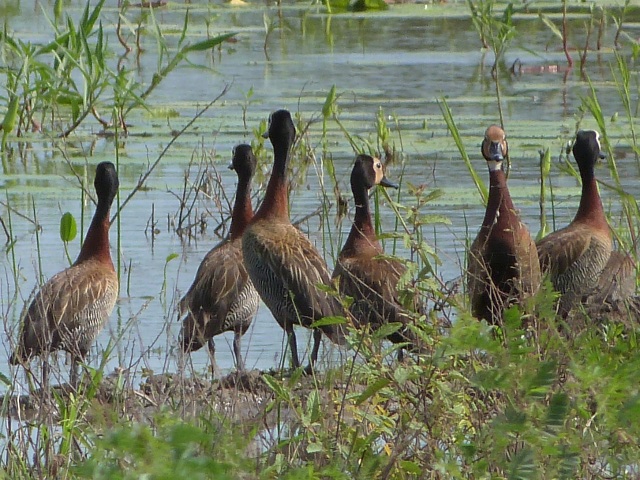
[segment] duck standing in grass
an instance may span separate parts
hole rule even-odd
[[[331,285],[331,280],[325,262],[308,238],[290,223],[288,203],[288,178],[287,173],[290,157],[290,151],[295,141],[296,131],[290,113],[285,110],[278,110],[270,116],[267,135],[273,145],[274,163],[264,200],[243,235],[242,244],[245,266],[258,293],[288,337],[294,369],[300,366],[295,335],[293,327],[297,324],[313,330],[314,341],[310,359],[309,369],[316,363],[322,331],[335,343],[344,343],[344,335],[340,325],[334,324],[313,328],[312,324],[323,318],[343,314],[341,305],[335,297],[319,289],[318,285]]]
[[[253,215],[251,200],[251,182],[256,170],[257,161],[250,145],[243,144],[235,147],[230,168],[236,171],[238,178],[235,202],[233,209],[229,237],[221,242],[208,252],[199,267],[192,285],[179,304],[180,315],[187,315],[183,318],[180,340],[183,351],[188,352],[195,351],[208,344],[213,369],[215,373],[215,345],[213,337],[227,331],[234,331],[233,349],[236,367],[240,371],[244,370],[244,364],[241,352],[241,338],[249,327],[258,310],[259,296],[250,279],[243,263],[242,246],[242,236]]]
[[[45,357],[55,350],[64,350],[72,356],[71,384],[77,386],[77,363],[85,358],[92,344],[104,326],[115,305],[118,294],[118,278],[111,258],[109,241],[110,209],[119,187],[118,176],[114,165],[108,161],[97,165],[94,184],[98,198],[97,207],[79,255],[73,265],[50,278],[40,289],[29,306],[23,314],[20,334],[16,348],[10,358],[10,364],[26,363],[36,356],[43,358],[43,387],[48,385],[48,366]]]
[[[598,190],[594,170],[595,165],[599,158],[604,158],[600,145],[598,132],[591,130],[577,132],[573,153],[578,165],[582,182],[582,192],[578,210],[572,222],[567,226],[550,234],[538,241],[537,248],[543,272],[548,273],[553,286],[561,295],[558,308],[558,312],[565,317],[573,307],[581,302],[583,295],[587,294],[595,288],[610,259],[613,247],[612,238]],[[616,265],[610,265],[610,271],[615,270]]]
[[[388,323],[400,323],[404,325],[411,321],[411,317],[399,301],[397,288],[401,277],[407,269],[400,261],[385,257],[383,249],[376,235],[371,216],[368,191],[376,185],[386,187],[399,188],[385,177],[382,162],[377,158],[362,154],[357,156],[351,175],[350,181],[355,204],[355,217],[348,237],[340,253],[332,277],[337,280],[340,293],[353,298],[350,311],[357,327],[362,328],[368,325],[374,330]],[[395,343],[411,342],[412,335],[406,328],[402,328],[389,336],[389,340]],[[402,359],[402,348],[398,357]]]
[[[470,297],[472,314],[479,319],[483,319],[492,324],[501,324],[503,311],[512,302],[534,293],[538,289],[541,279],[540,267],[535,244],[527,228],[521,221],[512,201],[506,182],[506,176],[502,169],[502,163],[508,154],[508,147],[504,130],[495,124],[486,129],[481,151],[486,161],[490,176],[490,187],[484,220],[478,234],[470,248],[468,258],[467,286]]]

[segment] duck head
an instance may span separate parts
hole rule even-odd
[[[606,158],[606,155],[602,152],[598,132],[594,130],[579,130],[576,135],[576,139],[573,145],[572,152],[580,168],[592,168],[598,160]]]
[[[234,170],[237,174],[239,178],[244,178],[251,179],[256,171],[257,165],[257,160],[250,145],[246,144],[241,144],[234,147],[232,155],[232,161],[228,169]]]
[[[503,129],[499,126],[494,124],[490,126],[486,129],[484,138],[482,144],[481,149],[483,156],[487,162],[489,170],[497,170],[501,168],[502,161],[508,156],[508,145],[506,139],[506,135]]]
[[[296,131],[290,112],[286,110],[282,109],[270,114],[269,118],[267,131],[263,135],[264,138],[269,138],[272,143],[287,140],[291,146],[294,143]]]
[[[113,163],[107,161],[97,164],[94,185],[99,201],[109,206],[111,205],[117,193],[119,186],[119,181],[116,169]]]
[[[397,184],[393,183],[387,179],[384,173],[384,166],[379,158],[364,154],[361,154],[357,156],[351,175],[351,182],[352,190],[360,185],[364,185],[367,190],[376,185],[380,185],[384,187],[398,188]]]

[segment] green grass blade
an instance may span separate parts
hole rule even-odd
[[[474,168],[463,144],[459,131],[455,122],[451,111],[447,103],[445,98],[441,98],[438,103],[449,131],[453,138],[465,164],[470,173],[475,185],[479,192],[483,202],[486,205],[488,197],[488,189]]]

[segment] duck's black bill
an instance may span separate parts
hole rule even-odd
[[[380,186],[394,188],[396,189],[399,188],[399,185],[390,181],[385,177],[384,176],[380,182]]]

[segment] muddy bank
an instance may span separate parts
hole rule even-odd
[[[232,421],[242,421],[250,419],[261,413],[266,403],[274,398],[273,393],[263,379],[264,372],[257,370],[242,372],[234,372],[215,381],[211,381],[201,377],[189,377],[175,373],[151,374],[134,386],[128,372],[123,369],[119,369],[104,377],[101,381],[92,383],[87,376],[83,377],[83,382],[76,388],[66,384],[52,386],[48,392],[38,389],[28,394],[0,396],[0,404],[4,405],[5,414],[16,420],[29,421],[44,413],[60,417],[59,407],[82,397],[90,402],[89,415],[105,408],[124,413],[131,418],[142,420],[162,408],[168,408],[181,412],[184,416],[197,415],[207,409],[226,416]]]

